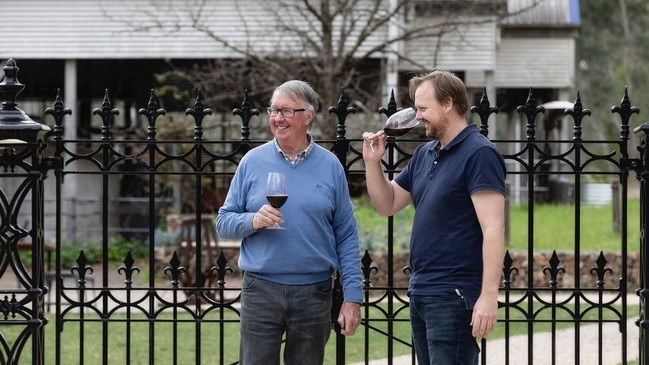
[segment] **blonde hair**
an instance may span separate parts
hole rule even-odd
[[[466,87],[462,80],[460,79],[452,72],[435,69],[428,73],[413,77],[409,82],[409,94],[413,101],[416,91],[423,83],[430,82],[433,87],[435,96],[438,102],[442,103],[449,99],[453,101],[454,108],[460,115],[464,115],[468,109],[468,97]]]

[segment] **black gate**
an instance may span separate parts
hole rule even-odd
[[[148,127],[125,138],[116,138],[112,120],[117,114],[106,91],[102,106],[92,113],[101,122],[97,139],[69,140],[64,139],[65,118],[69,113],[59,96],[46,112],[53,122],[52,128],[33,122],[16,107],[15,98],[22,88],[16,77],[15,61],[9,59],[0,88],[4,108],[0,112],[0,164],[3,170],[0,181],[0,314],[0,364],[28,363],[39,364],[166,364],[170,363],[233,364],[238,363],[239,275],[236,243],[221,242],[213,231],[213,210],[243,154],[266,140],[250,139],[250,121],[260,113],[244,97],[240,107],[232,111],[241,121],[241,137],[233,140],[211,140],[204,138],[203,120],[213,112],[204,105],[200,94],[186,113],[193,121],[191,138],[159,139],[159,118],[165,114],[151,92],[149,103],[138,111]],[[582,122],[591,112],[583,108],[579,97],[564,113],[572,128],[570,139],[537,138],[536,118],[546,110],[536,104],[532,88],[527,100],[517,109],[525,125],[520,139],[492,139],[507,159],[510,190],[522,196],[528,222],[509,222],[524,227],[527,234],[527,252],[508,252],[504,258],[499,320],[505,336],[497,340],[482,341],[482,363],[627,364],[630,353],[643,364],[647,364],[646,308],[648,267],[645,232],[647,225],[646,146],[640,145],[641,159],[629,157],[629,118],[638,112],[625,93],[621,105],[611,110],[621,118],[619,140],[582,140]],[[368,251],[362,253],[365,293],[362,327],[352,339],[334,335],[328,346],[328,363],[343,364],[381,358],[388,364],[414,363],[405,291],[408,271],[395,248],[395,217],[385,218],[386,255]],[[619,221],[619,248],[613,252],[583,252],[582,244],[582,217],[592,206],[584,202],[588,181],[614,181],[614,215]],[[353,111],[342,92],[338,103],[328,109],[338,120],[337,139],[317,141],[337,155],[347,172],[351,190],[363,185],[362,139],[346,137],[345,119]],[[551,202],[573,207],[569,218],[574,228],[570,253],[536,248],[535,232],[552,228],[535,221],[537,208]],[[95,212],[98,225],[90,227],[98,241],[94,248],[63,241],[70,222],[70,205],[61,198],[70,180],[80,191],[91,185],[98,194],[76,218]],[[629,174],[634,171],[640,181],[641,256],[630,264],[628,246]],[[384,165],[386,174],[393,177],[404,167],[414,147],[423,140],[389,137]],[[115,217],[132,217],[141,208],[137,224],[125,223],[117,230],[143,242],[144,259],[115,243]],[[55,237],[44,237],[44,180],[46,176],[55,183],[55,219]],[[477,117],[481,133],[489,135],[487,120],[496,111],[483,93],[482,102],[471,109]],[[192,205],[194,213],[184,216],[167,214],[177,186],[192,192],[176,203]],[[639,329],[626,324],[637,315],[629,312],[628,291],[637,288],[640,299]],[[167,226],[179,224],[171,247],[161,247],[165,237],[157,228],[165,218]],[[137,198],[127,199],[116,194],[115,186],[141,191]],[[22,207],[30,203],[31,228],[19,222]],[[393,97],[380,112],[387,117],[399,109]],[[65,264],[63,255],[78,247],[72,265]],[[649,128],[645,124],[637,129],[643,142]],[[639,345],[629,343],[631,335],[639,332]],[[362,353],[350,360],[352,347]],[[48,253],[53,255],[52,267],[48,267]]]

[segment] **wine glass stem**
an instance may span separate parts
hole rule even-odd
[[[364,138],[365,141],[369,146],[372,152],[374,152],[373,144],[374,143],[370,141],[366,138]]]

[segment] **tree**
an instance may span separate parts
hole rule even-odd
[[[179,67],[173,72],[160,76],[160,80],[167,84],[188,84],[203,91],[206,103],[226,111],[242,99],[243,89],[247,89],[251,98],[261,105],[266,105],[272,88],[287,79],[299,78],[310,82],[319,93],[324,107],[336,103],[342,89],[351,104],[361,111],[376,112],[379,106],[384,105],[391,90],[397,87],[399,81],[394,78],[400,62],[414,71],[423,71],[432,66],[418,64],[404,57],[402,52],[405,41],[420,38],[439,40],[446,34],[460,31],[468,25],[484,22],[495,22],[499,17],[506,16],[506,1],[461,1],[363,0],[269,0],[262,2],[255,0],[220,1],[193,0],[181,2],[156,1],[143,9],[124,3],[139,19],[146,13],[147,20],[137,22],[115,16],[115,21],[130,22],[134,31],[162,31],[170,34],[192,31],[213,42],[220,53],[207,62],[197,63],[191,67]],[[321,125],[323,136],[335,137],[336,125]],[[394,75],[392,80],[386,80],[386,75]],[[240,95],[233,95],[233,91],[241,91]],[[263,9],[257,10],[262,3]]]
[[[637,106],[649,99],[649,65],[641,60],[649,58],[649,53],[645,45],[649,37],[649,4],[644,0],[621,0],[617,1],[601,0],[589,0],[580,2],[582,17],[580,35],[577,41],[577,57],[578,63],[576,85],[582,92],[582,100],[593,112],[591,124],[597,129],[597,138],[618,139],[619,117],[611,115],[609,107],[620,102],[626,86],[632,103]]]

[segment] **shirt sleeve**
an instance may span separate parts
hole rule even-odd
[[[500,192],[504,195],[506,194],[504,181],[505,181],[506,170],[503,157],[494,147],[486,146],[475,152],[481,158],[469,159],[467,167],[467,186],[470,194],[480,191],[488,190]]]

